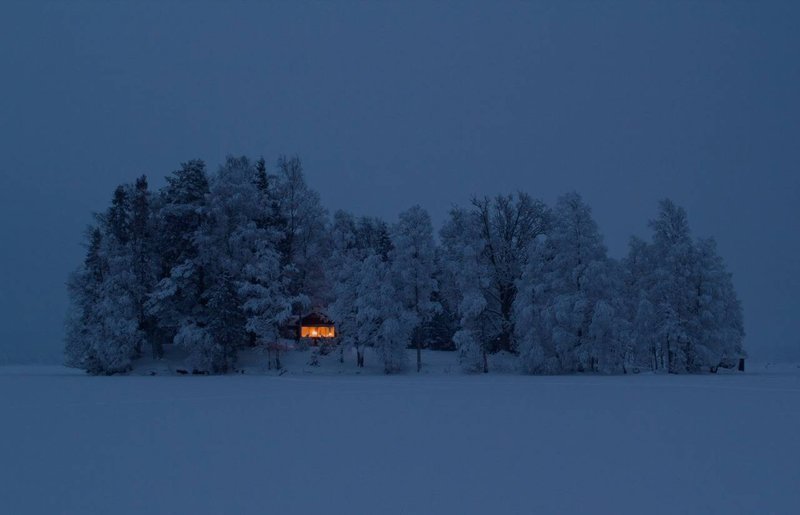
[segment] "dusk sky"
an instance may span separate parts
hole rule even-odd
[[[213,171],[227,154],[263,156],[271,163],[282,153],[301,156],[309,184],[319,191],[325,206],[394,220],[399,212],[417,203],[429,210],[438,229],[453,204],[466,204],[472,196],[524,191],[551,204],[561,193],[577,190],[591,204],[612,256],[624,257],[630,235],[649,236],[647,221],[655,215],[658,200],[668,196],[687,209],[695,236],[715,236],[744,305],[748,352],[756,359],[800,357],[800,2],[773,2],[333,3],[162,3],[11,2],[0,7],[0,362],[60,360],[68,274],[83,259],[82,234],[94,211],[105,210],[115,186],[146,173],[155,188],[183,161],[202,157]]]

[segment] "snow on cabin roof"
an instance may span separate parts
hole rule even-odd
[[[334,325],[333,320],[323,313],[315,311],[308,314],[300,319],[300,325],[305,326],[319,326]]]

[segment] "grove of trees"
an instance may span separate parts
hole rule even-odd
[[[590,208],[576,192],[563,195],[552,207],[525,194],[476,198],[466,207],[453,207],[436,238],[430,215],[418,205],[407,209],[393,222],[339,211],[330,216],[305,180],[300,159],[281,157],[270,171],[264,160],[230,157],[212,174],[201,160],[184,162],[159,191],[150,190],[146,177],[115,188],[109,208],[96,215],[85,235],[86,258],[67,280],[70,303],[65,333],[65,362],[93,374],[126,373],[141,356],[163,357],[165,345],[177,345],[186,352],[186,365],[196,372],[217,374],[231,371],[242,347],[275,345],[287,324],[313,309],[324,310],[336,323],[341,360],[346,349],[354,350],[358,366],[364,365],[366,347],[374,348],[386,374],[409,370],[406,349],[415,349],[414,371],[423,370],[422,348],[456,348],[464,371],[488,372],[490,354],[509,353],[523,372],[535,374],[590,373],[615,374],[644,369],[674,373],[696,373],[731,366],[743,353],[743,314],[729,273],[712,239],[693,239],[685,210],[664,199],[650,225],[651,241],[632,238],[627,256],[620,260],[610,258]]]

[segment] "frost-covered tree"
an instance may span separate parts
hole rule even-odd
[[[142,215],[141,196],[147,194],[145,185],[142,193],[141,179],[136,186],[122,185],[115,189],[110,206],[105,212],[95,215],[95,224],[88,234],[87,255],[82,266],[71,275],[68,285],[70,304],[65,351],[67,364],[81,367],[93,374],[110,374],[124,372],[130,368],[132,360],[140,356],[142,347],[146,339],[146,327],[143,309],[148,286],[152,285],[151,275],[145,275],[140,264],[150,262],[143,249],[147,247],[149,235],[142,227]]]
[[[692,333],[692,310],[694,304],[692,282],[692,273],[696,256],[685,211],[669,200],[665,200],[660,203],[658,217],[650,222],[653,233],[653,254],[656,258],[652,288],[650,293],[655,310],[654,335],[658,343],[657,364],[659,369],[675,373],[699,370],[695,343]]]
[[[90,345],[86,369],[91,374],[111,374],[129,371],[143,339],[143,335],[138,326],[138,315],[133,297],[126,287],[130,280],[131,272],[125,259],[115,263],[117,258],[111,258],[108,274],[101,287],[98,298],[94,304],[92,315],[95,319],[89,338]]]
[[[631,299],[628,309],[632,316],[631,344],[640,356],[645,356],[653,369],[673,373],[696,372],[731,365],[743,354],[744,332],[740,305],[730,276],[717,252],[713,240],[692,241],[686,212],[669,200],[660,202],[658,217],[650,222],[654,238],[649,244],[637,239],[632,240],[625,266],[627,296]]]
[[[167,177],[168,185],[161,192],[157,216],[157,231],[160,237],[158,251],[162,258],[163,275],[168,275],[172,268],[194,258],[198,253],[195,239],[196,233],[207,217],[207,196],[209,192],[209,186],[205,163],[201,160],[191,160],[182,164],[180,169]]]
[[[476,345],[480,348],[478,355],[500,351],[515,351],[513,305],[517,290],[517,284],[528,257],[527,248],[538,235],[545,233],[549,224],[549,212],[544,204],[523,193],[516,196],[499,196],[494,199],[473,198],[471,210],[454,209],[441,232],[443,250],[442,255],[445,287],[450,292],[449,301],[450,306],[459,306],[460,330],[453,336],[457,341],[468,342],[470,348]],[[459,266],[469,260],[468,266]]]
[[[433,315],[425,327],[425,332],[428,346],[441,350],[452,350],[454,346],[453,338],[459,327],[459,321],[458,304],[460,300],[460,293],[456,279],[458,270],[449,260],[453,257],[451,251],[442,245],[436,245],[435,252],[434,278],[436,282],[437,288],[433,293],[433,299],[439,308]]]
[[[209,357],[201,370],[205,370],[216,373],[222,373],[227,371],[235,364],[237,348],[246,341],[246,319],[236,281],[227,271],[222,271],[207,292],[206,297],[207,316],[206,323],[207,334],[213,342],[214,355]],[[194,354],[197,349],[191,349]],[[216,356],[216,351],[222,354]]]
[[[738,358],[744,355],[743,345],[744,333],[742,310],[732,282],[732,277],[718,253],[715,241],[710,238],[696,241],[696,267],[693,276],[695,305],[692,311],[694,318],[694,333],[696,340],[696,352],[701,363],[712,371],[721,366],[732,367]]]
[[[254,336],[256,342],[267,346],[268,351],[279,340],[281,328],[291,316],[291,304],[285,293],[285,280],[281,277],[277,277],[273,280],[268,279],[273,272],[271,264],[262,268],[257,265],[249,269],[251,274],[245,283],[240,287],[239,292],[245,300],[243,306],[247,318],[246,327],[247,331]],[[274,346],[275,350],[274,357],[270,357],[276,369],[282,369],[279,346]]]
[[[266,178],[246,157],[230,157],[209,180],[199,162],[189,162],[171,179],[159,213],[162,227],[180,231],[180,252],[168,257],[177,261],[150,294],[149,308],[164,330],[174,334],[173,341],[186,349],[190,366],[200,372],[219,373],[227,371],[235,361],[238,347],[250,341],[271,345],[277,338],[277,329],[285,320],[290,300],[286,293],[286,283],[276,247],[281,235],[270,219],[274,208],[262,183]]]
[[[307,305],[320,305],[326,300],[324,263],[328,255],[327,212],[323,207],[317,192],[308,187],[303,172],[301,161],[298,157],[288,158],[283,156],[278,159],[275,192],[277,203],[277,211],[272,217],[280,224],[281,236],[279,247],[288,278],[288,293],[296,301],[294,314],[299,315]]]
[[[434,296],[439,287],[435,278],[436,268],[436,252],[430,215],[418,205],[400,214],[398,223],[392,228],[391,237],[393,247],[389,255],[394,276],[396,293],[406,314],[403,318],[411,325],[412,342],[416,348],[416,363],[418,373],[422,366],[421,352],[424,327],[441,308]]]
[[[149,192],[146,177],[115,189],[110,208],[97,217],[97,225],[91,234],[86,261],[70,278],[68,286],[71,298],[65,349],[68,363],[89,369],[94,373],[112,373],[125,370],[140,355],[143,343],[150,342],[154,358],[162,357],[164,343],[175,343],[186,349],[190,366],[200,372],[218,373],[230,369],[241,343],[273,343],[281,326],[287,321],[292,303],[303,308],[311,296],[320,296],[309,287],[324,289],[322,272],[327,255],[325,213],[315,192],[306,187],[298,160],[280,160],[278,175],[268,174],[263,159],[254,164],[244,157],[230,157],[210,179],[201,160],[189,161],[167,178],[168,185],[155,195]]]
[[[440,233],[442,245],[441,256],[441,268],[444,286],[444,295],[450,305],[454,306],[458,317],[458,329],[452,337],[458,350],[461,364],[464,369],[471,372],[488,372],[488,358],[491,342],[496,340],[502,329],[502,323],[498,321],[498,312],[492,311],[487,298],[492,284],[492,272],[484,258],[483,247],[476,213],[459,208],[454,208]]]
[[[291,315],[291,300],[287,294],[287,279],[282,273],[279,254],[270,238],[262,237],[249,242],[254,251],[252,258],[242,268],[238,292],[243,302],[242,307],[247,317],[246,330],[252,335],[256,342],[267,346],[278,341],[280,328],[285,324]],[[281,369],[280,354],[277,349],[274,358],[276,368]],[[253,234],[243,233],[239,236],[254,236]]]
[[[655,276],[655,257],[649,244],[635,236],[630,239],[628,254],[622,263],[623,277],[622,287],[625,317],[629,322],[629,330],[627,334],[626,348],[630,366],[635,368],[642,367],[657,370],[660,343],[655,337],[655,308],[650,293],[653,289]]]
[[[273,226],[264,222],[269,216],[272,208],[259,185],[261,171],[245,157],[229,157],[211,179],[208,200],[208,216],[197,239],[200,251],[199,258],[210,277],[210,289],[206,316],[211,335],[216,343],[223,345],[226,362],[231,363],[235,359],[236,349],[248,340],[248,330],[258,343],[272,345],[278,340],[278,327],[287,319],[290,300],[286,293],[286,281],[283,277],[276,246],[280,236]],[[227,369],[216,367],[218,371]]]
[[[632,238],[628,255],[622,263],[609,259],[590,210],[575,193],[563,196],[552,211],[526,195],[474,199],[469,209],[454,208],[440,233],[441,247],[435,247],[429,214],[417,206],[403,213],[391,229],[383,220],[337,212],[330,226],[317,194],[306,185],[299,159],[281,158],[274,174],[268,172],[265,161],[231,156],[209,177],[201,160],[189,161],[167,178],[167,186],[157,193],[149,192],[146,177],[115,189],[109,208],[99,214],[87,235],[87,257],[67,281],[70,299],[65,344],[66,363],[99,375],[126,372],[148,342],[154,358],[162,357],[164,342],[184,347],[190,368],[202,373],[222,373],[232,368],[240,345],[273,345],[285,324],[311,307],[327,308],[336,323],[341,352],[354,347],[359,367],[364,365],[364,347],[374,346],[388,374],[404,369],[407,345],[415,343],[420,371],[422,343],[458,347],[462,367],[471,371],[488,371],[488,353],[502,351],[518,352],[523,369],[534,373],[591,372],[611,373],[644,366],[675,373],[704,371],[732,365],[744,352],[742,311],[731,277],[712,240],[692,240],[685,212],[670,201],[661,202],[658,217],[651,222],[652,243]]]
[[[331,240],[332,252],[327,264],[327,282],[332,285],[332,301],[329,307],[329,311],[336,323],[340,349],[340,360],[343,360],[344,348],[351,348],[356,349],[357,355],[357,365],[362,367],[363,359],[362,342],[359,341],[356,302],[360,268],[360,263],[366,255],[366,250],[361,247],[358,237],[355,218],[349,213],[342,211],[337,211],[334,216],[331,232]]]
[[[97,321],[95,310],[95,305],[99,301],[103,280],[107,273],[107,268],[102,258],[101,249],[103,234],[98,226],[88,228],[86,233],[87,245],[86,257],[80,267],[71,273],[67,283],[69,305],[66,323],[65,340],[65,364],[73,367],[86,369],[90,360],[91,342]]]
[[[359,279],[356,289],[355,316],[358,327],[358,341],[372,343],[384,365],[384,371],[388,374],[403,371],[406,366],[406,357],[405,350],[410,340],[413,320],[408,320],[413,315],[404,308],[395,288],[390,265],[378,255],[372,254],[360,264]]]
[[[131,190],[130,213],[130,252],[132,264],[133,280],[131,291],[140,329],[144,333],[144,337],[150,344],[152,357],[156,359],[163,357],[163,349],[160,339],[155,336],[155,321],[152,317],[148,316],[146,307],[148,294],[152,291],[158,279],[158,260],[155,254],[155,222],[152,209],[153,195],[149,190],[147,178],[143,175],[137,179]]]
[[[165,343],[170,342],[184,346],[191,353],[207,341],[205,305],[208,297],[207,293],[211,285],[209,273],[201,256],[201,248],[198,241],[208,218],[208,206],[209,184],[204,162],[200,160],[193,160],[182,164],[181,168],[167,178],[168,184],[161,192],[154,217],[157,236],[155,247],[160,259],[160,279],[148,296],[146,312],[154,321],[153,338]],[[206,366],[207,360],[190,358],[194,366]],[[197,351],[205,356],[217,354]],[[197,370],[210,371],[211,366]]]
[[[106,213],[96,217],[98,225],[89,231],[89,241],[86,258],[82,266],[72,274],[68,286],[71,304],[67,324],[65,354],[66,364],[83,368],[92,374],[112,374],[128,371],[141,346],[144,336],[140,328],[135,292],[132,288],[136,283],[129,246],[130,241],[126,216],[122,211],[126,208],[127,197],[123,189],[117,188],[112,205]]]
[[[367,217],[357,218],[347,212],[339,211],[334,214],[331,235],[331,255],[327,262],[328,284],[332,285],[333,299],[329,306],[329,312],[336,323],[342,352],[346,346],[355,349],[358,366],[364,367],[364,350],[366,346],[382,345],[380,324],[372,324],[366,329],[363,325],[364,321],[375,320],[368,312],[370,308],[363,298],[366,294],[373,298],[389,288],[393,289],[391,269],[388,262],[392,247],[387,224],[381,220]],[[393,333],[404,336],[407,346],[411,329],[405,326],[413,326],[409,318],[396,316],[396,321],[402,321],[404,327]],[[387,285],[379,281],[370,283],[365,274],[372,276],[377,274],[391,283]],[[376,260],[380,262],[380,274],[370,268],[365,268],[368,259],[373,266]],[[390,353],[381,355],[387,359],[391,357]],[[393,365],[388,367],[387,371],[394,369]]]
[[[481,257],[490,272],[491,281],[483,291],[489,310],[494,319],[493,323],[499,330],[497,336],[490,344],[491,351],[514,351],[514,336],[513,305],[517,290],[516,284],[527,261],[527,250],[531,242],[538,236],[547,232],[549,224],[549,211],[541,201],[535,200],[525,193],[519,193],[515,196],[499,196],[492,200],[488,198],[473,199],[473,212],[478,225],[481,246]]]
[[[516,333],[523,368],[533,373],[557,373],[583,371],[611,373],[624,370],[624,309],[619,297],[621,275],[616,265],[607,257],[605,248],[590,209],[575,192],[561,197],[554,208],[552,229],[548,235],[537,240],[531,245],[528,262],[519,284],[520,291],[515,301]]]

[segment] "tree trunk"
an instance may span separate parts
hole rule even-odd
[[[163,348],[160,341],[156,339],[155,338],[152,342],[152,348],[153,358],[157,360],[162,358],[163,356]]]
[[[514,296],[516,292],[513,284],[505,284],[499,288],[501,309],[502,329],[498,339],[495,351],[512,351],[511,344],[513,328],[512,316]]]
[[[484,374],[489,372],[488,365],[488,359],[486,350],[485,349],[482,351],[483,361],[483,370]]]
[[[419,373],[421,370],[421,344],[419,339],[418,338],[416,343],[417,359],[417,372]]]
[[[162,333],[157,328],[148,332],[145,334],[149,333],[153,358],[157,360],[162,359],[164,354],[163,346],[162,341]]]
[[[667,343],[667,369],[669,374],[675,373],[673,365],[673,356],[672,347],[668,341]]]

